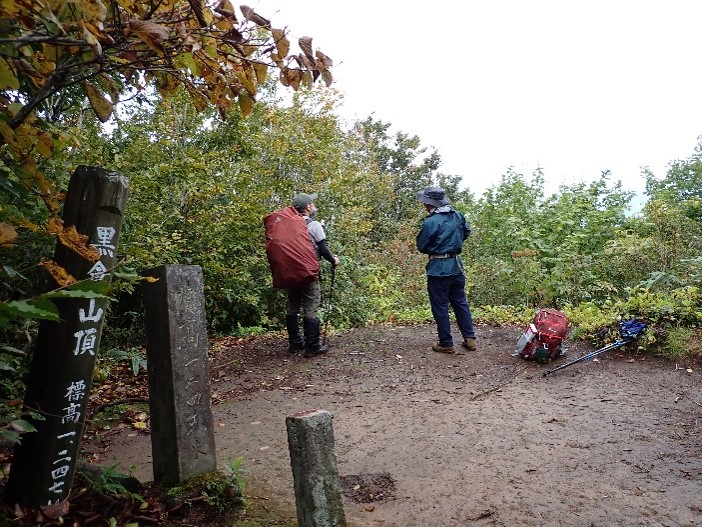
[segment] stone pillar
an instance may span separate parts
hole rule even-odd
[[[71,488],[84,425],[88,398],[90,391],[108,298],[82,298],[77,294],[71,298],[54,299],[59,311],[60,322],[41,321],[29,373],[24,404],[25,410],[40,415],[43,419],[35,419],[31,414],[24,416],[38,431],[22,435],[22,443],[16,446],[5,496],[6,501],[34,507],[58,504],[66,499]],[[53,259],[76,279],[94,281],[96,286],[106,291],[112,276],[111,271],[117,262],[117,249],[129,187],[128,178],[97,167],[79,166],[72,175],[68,188],[62,217],[65,227],[74,226],[77,232],[88,237],[88,242],[99,250],[99,261],[91,262],[59,243]]]
[[[336,458],[331,412],[323,410],[312,410],[295,414],[286,418],[286,423],[294,486],[299,527],[347,527],[343,505]]]
[[[216,470],[216,455],[213,420],[211,408],[204,293],[202,271],[199,266],[167,265],[149,271],[144,274],[158,280],[143,283],[148,369],[151,434],[154,480],[166,484],[179,483],[193,476]]]

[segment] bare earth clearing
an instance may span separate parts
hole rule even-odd
[[[211,372],[219,466],[242,455],[248,472],[246,494],[276,514],[279,521],[269,525],[295,525],[295,508],[284,417],[303,410],[324,409],[333,413],[337,453],[348,523],[356,527],[378,525],[403,527],[506,526],[702,526],[702,446],[699,438],[702,403],[699,365],[667,363],[636,352],[615,351],[602,354],[597,362],[585,361],[544,378],[541,373],[591,350],[571,344],[569,353],[546,367],[510,356],[521,329],[478,327],[478,352],[455,356],[433,353],[434,326],[393,327],[385,326],[350,331],[330,338],[331,352],[314,360],[289,354],[283,339],[258,339],[242,344],[219,340],[213,348]],[[92,446],[101,465],[120,460],[122,471],[134,466],[134,475],[145,482],[152,479],[149,435],[126,428],[99,448]]]

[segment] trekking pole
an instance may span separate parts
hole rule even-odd
[[[619,324],[619,330],[621,338],[614,342],[598,350],[593,351],[583,356],[544,373],[544,377],[550,374],[565,368],[573,364],[587,360],[607,351],[621,347],[637,338],[646,328],[646,324],[637,321],[634,319]]]
[[[598,350],[590,352],[585,355],[551,370],[545,372],[542,376],[546,376],[550,374],[565,368],[573,364],[587,360],[607,351],[618,348],[631,341],[632,339],[630,338],[625,340],[619,340]]]
[[[332,265],[331,269],[331,273],[330,290],[328,296],[328,310],[325,322],[322,342],[322,346],[325,346],[328,329],[332,306],[333,293],[335,280],[335,270],[336,266]]]

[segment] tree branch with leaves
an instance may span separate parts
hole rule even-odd
[[[60,211],[60,196],[41,168],[42,164],[52,157],[62,131],[51,103],[55,96],[69,92],[82,105],[86,99],[100,121],[107,122],[120,100],[151,89],[166,97],[184,88],[198,111],[213,104],[223,118],[237,106],[244,117],[251,112],[259,88],[271,70],[278,70],[279,82],[296,90],[311,86],[320,76],[328,86],[332,81],[332,60],[320,50],[313,50],[311,37],[298,38],[300,53],[291,53],[290,31],[274,27],[271,21],[244,4],[237,9],[227,0],[220,0],[216,5],[199,0],[112,0],[36,1],[28,0],[6,0],[1,6],[0,38],[0,167],[8,176],[6,190],[39,194],[53,217]],[[14,228],[27,218],[1,218],[3,238],[12,238]]]

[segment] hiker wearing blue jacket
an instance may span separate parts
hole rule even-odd
[[[430,186],[417,193],[418,199],[424,206],[428,214],[424,221],[416,239],[416,245],[419,252],[429,255],[426,266],[427,288],[433,317],[436,323],[439,341],[431,347],[433,351],[441,353],[455,353],[448,308],[452,306],[463,340],[461,346],[470,351],[476,351],[476,338],[471,314],[465,293],[465,273],[460,255],[463,244],[470,234],[470,227],[463,214],[450,207],[443,188],[436,186]]]

